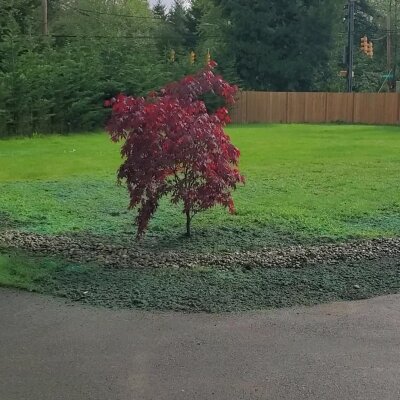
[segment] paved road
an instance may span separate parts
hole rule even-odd
[[[63,301],[0,288],[0,400],[176,400],[187,399],[216,400],[257,399],[379,400],[400,398],[400,296],[393,296],[355,303],[338,303],[316,307],[241,314],[209,315],[189,315],[173,313],[151,313],[132,311],[114,311],[66,305]]]

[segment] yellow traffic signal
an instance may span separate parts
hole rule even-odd
[[[189,58],[190,64],[194,65],[193,64],[195,63],[196,59],[196,55],[194,51],[191,51],[189,55]]]
[[[206,54],[206,65],[209,65],[211,61],[211,55],[209,49]]]
[[[361,51],[366,54],[368,53],[368,40],[367,36],[365,36],[361,38]]]
[[[175,61],[176,52],[173,50],[171,50],[170,53],[170,58],[169,56],[170,62],[174,63]]]
[[[368,47],[367,54],[370,58],[373,58],[374,53],[373,48],[373,42],[369,42],[371,43],[368,43]]]

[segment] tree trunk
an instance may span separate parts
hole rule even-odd
[[[186,236],[189,237],[191,236],[191,220],[190,211],[186,211]]]

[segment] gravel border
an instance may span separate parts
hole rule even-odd
[[[0,248],[7,249],[22,249],[41,256],[56,256],[70,262],[89,263],[116,268],[158,268],[162,267],[177,268],[187,268],[215,266],[229,268],[237,267],[250,268],[255,267],[278,268],[300,268],[308,266],[333,265],[345,262],[358,262],[364,260],[378,260],[384,258],[400,257],[400,238],[390,238],[355,241],[339,244],[331,244],[315,246],[289,246],[276,249],[219,253],[202,253],[198,254],[186,250],[182,251],[152,251],[141,248],[139,243],[128,247],[106,244],[97,239],[89,237],[83,238],[77,238],[58,235],[53,236],[21,232],[14,230],[8,230],[0,233]]]

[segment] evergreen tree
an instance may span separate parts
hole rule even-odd
[[[196,51],[201,61],[205,60],[208,53],[212,59],[218,63],[218,69],[227,80],[233,83],[240,84],[236,71],[235,64],[235,59],[228,40],[229,22],[225,16],[222,7],[217,5],[213,0],[193,0],[190,13],[193,22],[192,23],[195,28],[198,35],[198,39]]]
[[[103,125],[108,112],[103,106],[103,100],[121,92],[138,96],[163,85],[181,74],[167,64],[164,55],[158,51],[154,34],[157,21],[143,0],[116,1],[102,0],[87,0],[49,1],[49,37],[42,37],[40,0],[11,0],[0,0],[0,136],[11,134],[29,134],[33,132],[59,132],[93,130]]]
[[[237,73],[244,86],[251,89],[274,90],[310,90],[317,71],[326,67],[329,60],[329,50],[333,45],[335,39],[332,35],[334,22],[338,12],[341,7],[336,0],[328,0],[324,2],[317,0],[230,0],[218,1],[223,8],[226,17],[231,23],[228,37],[229,45],[235,57],[235,62]]]
[[[165,21],[167,16],[167,12],[166,7],[161,1],[162,0],[158,0],[154,7],[152,9],[153,13],[155,16],[155,17],[160,19],[163,21]]]

